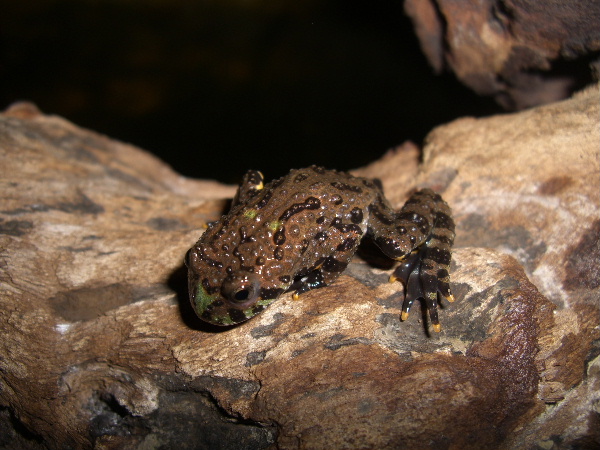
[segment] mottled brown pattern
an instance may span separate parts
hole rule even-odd
[[[404,4],[405,11],[411,17],[423,51],[437,72],[451,70],[461,81],[479,94],[494,96],[504,107],[520,109],[563,99],[584,86],[597,80],[600,44],[598,37],[598,24],[600,20],[600,3],[596,0],[547,1],[531,0],[407,0]]]
[[[379,185],[370,180],[314,166],[306,169],[293,170],[286,176],[263,186],[261,172],[251,170],[246,174],[235,198],[230,212],[217,223],[212,224],[188,253],[190,299],[198,315],[205,320],[218,325],[228,325],[249,319],[283,292],[293,290],[296,296],[309,290],[331,284],[347,266],[364,235],[369,235],[387,256],[401,261],[415,249],[420,250],[405,260],[393,276],[408,285],[403,311],[404,318],[415,299],[424,298],[429,308],[434,329],[438,330],[437,305],[438,293],[451,299],[448,275],[454,232],[454,227],[449,208],[439,195],[428,189],[415,192],[400,211],[395,212],[385,198]]]

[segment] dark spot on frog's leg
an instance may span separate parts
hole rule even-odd
[[[404,211],[397,215],[397,219],[401,224],[402,222],[404,229],[408,223],[412,227],[416,227],[421,235],[427,235],[430,231],[432,227],[433,222],[432,217],[428,217],[415,212],[408,211]]]
[[[453,220],[448,213],[441,211],[437,211],[435,215],[435,229],[441,229],[451,231],[453,234],[455,226]]]
[[[337,246],[336,250],[340,252],[344,252],[349,250],[355,247],[356,245],[356,238],[355,238],[349,237],[351,238],[347,238],[341,243]]]
[[[309,167],[311,169],[316,173],[320,175],[324,174],[326,170],[322,167],[314,165]]]
[[[450,279],[448,270],[442,268],[438,273],[437,277],[438,279],[438,290],[444,297],[448,299],[448,301],[453,302],[454,298],[451,292],[449,283]]]
[[[437,246],[431,246],[426,249],[426,254],[425,258],[429,261],[433,262],[438,266],[449,266],[451,259],[451,253],[449,249],[442,248]]]
[[[379,200],[378,202],[373,204],[369,205],[368,210],[371,216],[372,216],[379,222],[384,225],[391,225],[395,223],[395,218],[393,214],[391,214],[391,210],[387,209]]]
[[[361,208],[356,207],[351,210],[350,214],[352,223],[357,224],[361,223],[363,220],[363,212]]]
[[[400,259],[410,252],[413,247],[412,243],[409,236],[408,243],[406,239],[403,240],[395,239],[385,236],[379,236],[374,239],[375,244],[380,248],[385,255],[391,258],[396,259]]]

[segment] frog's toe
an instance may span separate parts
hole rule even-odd
[[[450,302],[454,302],[454,297],[451,292],[450,287],[450,277],[447,268],[440,268],[437,273],[437,291],[443,296]]]
[[[413,251],[401,260],[400,264],[394,271],[390,277],[388,282],[402,281],[406,287],[407,282],[416,263],[419,259],[419,251]]]
[[[389,280],[401,280],[405,287],[405,297],[402,307],[401,320],[406,320],[409,315],[410,309],[415,300],[422,298],[425,302],[430,318],[433,330],[439,332],[441,329],[438,316],[438,302],[439,296],[444,296],[450,301],[455,300],[450,291],[448,270],[438,266],[425,258],[426,251],[421,250],[410,255],[394,272]]]

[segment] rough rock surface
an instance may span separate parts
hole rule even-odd
[[[558,0],[469,0],[459,2],[452,0],[406,0],[405,11],[412,19],[423,50],[431,65],[439,72],[445,68],[452,70],[461,81],[480,94],[493,96],[506,107],[518,109],[566,98],[585,81],[597,78],[600,67],[600,40],[598,30],[600,19],[600,3],[596,0],[579,0],[566,2]]]
[[[406,322],[399,322],[402,285],[386,283],[390,268],[367,246],[334,285],[303,294],[298,302],[286,295],[249,322],[229,329],[216,329],[197,320],[188,304],[183,256],[202,231],[202,224],[219,216],[235,189],[207,181],[183,179],[147,153],[38,112],[31,105],[17,105],[0,115],[1,189],[0,218],[0,448],[57,448],[386,449],[539,449],[597,448],[600,393],[598,347],[599,305],[599,94],[597,86],[569,100],[516,114],[480,119],[461,119],[431,132],[420,165],[416,146],[407,143],[357,173],[381,178],[390,199],[399,206],[413,187],[429,185],[441,192],[453,208],[458,227],[452,274],[456,302],[441,309],[442,333],[430,333],[418,304]]]

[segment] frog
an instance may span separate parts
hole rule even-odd
[[[307,291],[331,285],[347,267],[364,238],[370,238],[387,257],[399,262],[388,280],[403,282],[404,292],[400,320],[405,321],[415,300],[424,300],[433,330],[439,333],[438,302],[444,298],[452,303],[449,271],[455,234],[455,227],[450,207],[441,196],[428,187],[414,191],[397,212],[386,198],[380,181],[314,165],[303,169],[294,169],[284,176],[265,184],[263,173],[250,169],[244,176],[227,213],[218,220],[209,224],[198,240],[186,253],[185,262],[188,269],[189,296],[194,311],[203,321],[220,326],[231,326],[251,319],[284,294],[291,292],[294,300]]]

